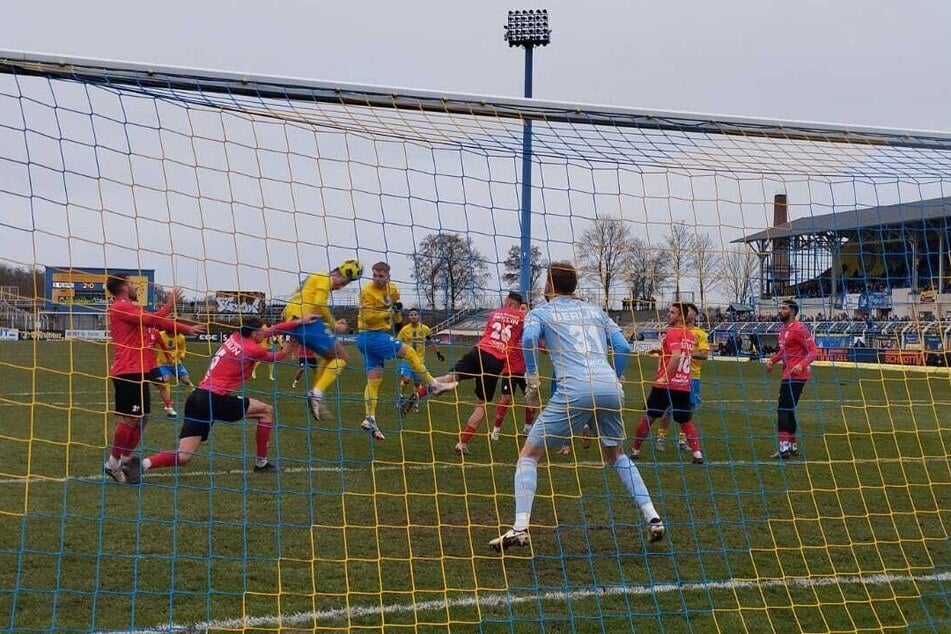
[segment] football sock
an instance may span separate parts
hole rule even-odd
[[[514,479],[515,502],[516,502],[514,530],[526,530],[529,525],[533,502],[537,486],[537,462],[531,458],[520,458],[517,463]]]
[[[365,401],[365,412],[367,417],[374,417],[377,404],[380,387],[383,380],[381,376],[374,378],[368,378],[364,393]]]

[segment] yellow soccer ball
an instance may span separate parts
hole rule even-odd
[[[339,272],[342,276],[351,281],[355,281],[361,277],[363,272],[363,265],[357,260],[353,259],[349,259],[342,262],[338,268]]]

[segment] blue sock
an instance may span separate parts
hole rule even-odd
[[[537,486],[537,461],[531,458],[520,458],[517,463],[514,480],[514,485],[516,508],[514,530],[526,530],[529,525],[532,506]]]

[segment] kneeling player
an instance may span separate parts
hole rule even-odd
[[[277,353],[267,351],[260,343],[271,333],[265,330],[259,317],[245,318],[243,326],[223,343],[212,359],[207,372],[197,389],[190,394],[185,404],[184,419],[177,450],[157,453],[141,461],[134,457],[122,467],[127,483],[134,484],[140,480],[142,473],[154,469],[187,464],[197,452],[202,442],[206,441],[215,421],[236,422],[246,418],[256,422],[256,461],[254,472],[275,472],[275,467],[267,461],[267,452],[273,421],[273,407],[267,403],[235,394],[249,378],[255,362],[261,361],[271,363],[282,359],[299,345],[290,340]],[[302,320],[296,320],[277,325],[269,330],[280,331],[290,330],[316,317],[307,317]]]

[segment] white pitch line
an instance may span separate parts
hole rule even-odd
[[[679,469],[691,471],[709,467],[792,467],[814,465],[828,466],[834,465],[909,463],[948,462],[951,458],[936,456],[925,457],[875,458],[836,461],[798,460],[781,461],[774,459],[751,461],[706,461],[703,466],[695,466],[688,462],[663,462],[641,461],[637,463],[640,470],[661,469]],[[514,467],[514,462],[479,463],[467,462],[452,463],[448,462],[425,464],[413,463],[404,465],[390,464],[377,464],[369,462],[362,466],[342,467],[291,467],[280,470],[284,474],[307,473],[329,473],[366,472],[371,469],[375,472],[392,471],[430,471],[436,469],[473,468],[477,469]],[[144,478],[144,482],[156,479],[183,479],[206,476],[250,475],[253,471],[246,469],[235,469],[216,471],[164,470],[151,472]],[[102,473],[93,475],[64,477],[26,476],[0,479],[0,484],[55,484],[69,481],[84,482],[95,482],[107,480]],[[557,462],[548,461],[547,465],[553,468],[566,468],[574,466],[596,468],[604,465],[597,461]]]
[[[638,596],[662,593],[706,592],[720,590],[730,591],[781,587],[792,588],[812,588],[842,585],[880,585],[902,583],[937,583],[951,580],[951,572],[923,575],[890,575],[803,577],[767,580],[728,580],[678,584],[670,583],[646,585],[612,586],[516,596],[498,593],[464,598],[375,606],[361,606],[291,614],[258,616],[205,622],[188,625],[176,625],[124,631],[129,634],[158,634],[172,632],[201,632],[209,630],[233,630],[276,626],[281,627],[301,625],[313,622],[317,624],[391,614],[399,614],[438,611],[443,612],[450,608],[463,607],[498,607],[543,601],[560,601],[613,596]],[[121,634],[118,630],[107,634]]]

